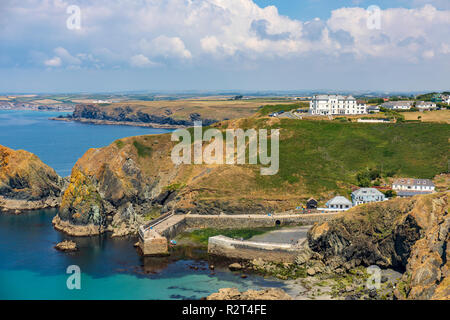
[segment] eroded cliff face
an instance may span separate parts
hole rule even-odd
[[[448,213],[449,191],[429,195],[419,196],[408,199],[398,199],[387,202],[364,205],[353,209],[344,217],[330,222],[314,226],[308,234],[308,245],[328,265],[334,268],[350,269],[360,265],[365,266],[376,265],[387,268],[393,268],[404,272],[402,280],[398,285],[395,294],[398,299],[450,299],[449,269],[450,265],[449,258],[450,254],[449,239],[450,218]]]
[[[163,213],[170,211],[177,213],[220,214],[264,213],[291,208],[298,199],[294,194],[291,198],[281,197],[276,194],[265,194],[257,190],[258,186],[256,175],[259,171],[257,166],[191,165],[175,165],[171,159],[171,151],[176,142],[171,142],[171,135],[152,135],[126,138],[119,140],[104,148],[88,150],[73,168],[69,184],[63,196],[59,215],[54,220],[55,228],[74,235],[92,235],[111,230],[115,236],[137,233],[138,226]]]
[[[22,150],[14,150],[0,145],[0,207],[2,211],[7,211],[19,213],[25,210],[39,209],[59,206],[61,193],[64,183],[62,178],[58,176],[54,170],[45,164],[35,155],[29,152]]]
[[[163,115],[157,115],[141,111],[142,110],[135,110],[129,106],[122,106],[111,109],[106,109],[97,105],[87,104],[80,104],[75,106],[75,109],[70,119],[78,120],[87,119],[91,120],[135,123],[152,124],[156,124],[172,126],[192,126],[194,121],[203,121],[204,126],[219,121],[214,119],[202,119],[198,113],[193,112],[185,119],[178,119],[172,116],[170,111]]]

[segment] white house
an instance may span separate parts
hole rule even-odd
[[[330,200],[326,203],[326,207],[329,209],[336,210],[341,210],[345,211],[350,209],[352,206],[352,202],[346,198],[342,196],[337,196]]]
[[[416,108],[420,109],[421,110],[429,110],[436,109],[436,103],[432,102],[429,102],[421,101],[416,103]]]
[[[381,107],[388,109],[397,110],[407,110],[411,109],[413,102],[414,101],[394,101],[390,102],[386,102],[381,105]]]
[[[385,195],[378,190],[374,188],[362,188],[352,192],[352,198],[353,206],[356,206],[362,204],[373,202],[378,202],[385,201],[386,199]]]
[[[392,189],[396,191],[397,195],[400,197],[410,197],[419,194],[427,194],[435,192],[435,185],[431,180],[427,179],[420,179],[402,178],[398,178],[400,179],[395,179],[392,185]]]
[[[366,114],[367,112],[367,106],[364,104],[358,104],[356,100],[353,96],[331,95],[314,95],[310,103],[310,113],[313,115],[343,115]]]
[[[442,100],[443,102],[448,104],[449,106],[450,104],[450,95],[448,96],[442,96]]]
[[[367,112],[370,113],[379,113],[380,111],[380,107],[378,106],[368,106],[367,108]]]

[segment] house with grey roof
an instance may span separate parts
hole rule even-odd
[[[385,195],[381,192],[378,190],[374,188],[361,188],[357,190],[356,190],[351,194],[353,206],[356,206],[362,204],[373,202],[378,202],[385,201],[386,199]]]
[[[392,185],[392,189],[396,191],[398,197],[411,197],[420,194],[427,194],[435,192],[435,186],[433,182],[429,179],[424,179],[402,178],[398,178],[400,179],[395,179]]]
[[[413,101],[393,101],[389,102],[385,102],[380,106],[386,109],[397,110],[407,110],[411,109],[412,105],[413,105]]]
[[[367,112],[370,113],[379,113],[380,111],[380,107],[378,106],[368,106],[367,108]]]
[[[343,211],[348,210],[353,206],[351,201],[346,198],[342,196],[337,196],[327,202],[326,205],[327,208],[332,210]]]
[[[416,108],[418,108],[420,110],[432,110],[437,108],[436,103],[432,102],[418,101],[420,102],[416,102]]]

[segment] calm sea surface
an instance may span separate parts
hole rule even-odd
[[[209,270],[207,257],[203,251],[178,248],[170,258],[143,258],[138,256],[133,246],[136,238],[113,239],[106,235],[95,237],[71,238],[52,229],[51,221],[57,210],[41,210],[19,215],[0,214],[0,299],[199,299],[223,287],[236,287],[242,290],[255,289],[262,287],[280,287],[282,283],[253,276],[243,279],[220,266],[213,272]],[[164,133],[168,130],[121,126],[104,126],[53,121],[46,119],[64,113],[27,111],[0,111],[0,144],[15,149],[24,149],[34,153],[63,176],[69,175],[72,167],[88,148],[105,146],[117,139],[135,135]],[[68,290],[66,283],[69,276],[66,272],[69,265],[78,265],[81,270],[81,290]],[[62,253],[55,250],[53,245],[65,239],[71,239],[77,242],[80,250],[74,253]]]

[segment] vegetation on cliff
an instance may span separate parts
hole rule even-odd
[[[170,158],[172,149],[175,145],[169,134],[152,136],[131,137],[119,140],[104,148],[90,150],[76,163],[71,180],[71,184],[64,196],[61,216],[64,220],[73,219],[74,215],[89,216],[93,218],[77,220],[96,224],[92,212],[99,212],[106,224],[115,219],[136,221],[158,208],[163,212],[174,210],[178,212],[208,214],[231,213],[264,213],[295,208],[301,202],[312,196],[323,202],[338,194],[348,195],[354,185],[358,184],[357,174],[366,169],[377,169],[381,176],[389,175],[430,178],[447,170],[449,126],[441,124],[374,124],[344,123],[325,121],[302,121],[287,119],[248,118],[217,123],[212,126],[223,130],[229,128],[257,128],[280,129],[280,172],[273,176],[260,176],[258,165],[174,165]]]
[[[54,206],[58,204],[57,198],[60,196],[63,185],[63,181],[56,173],[53,169],[46,165],[35,155],[29,152],[22,150],[14,150],[0,145],[0,198],[1,196],[0,207],[4,210],[14,210],[37,209],[45,207]]]

